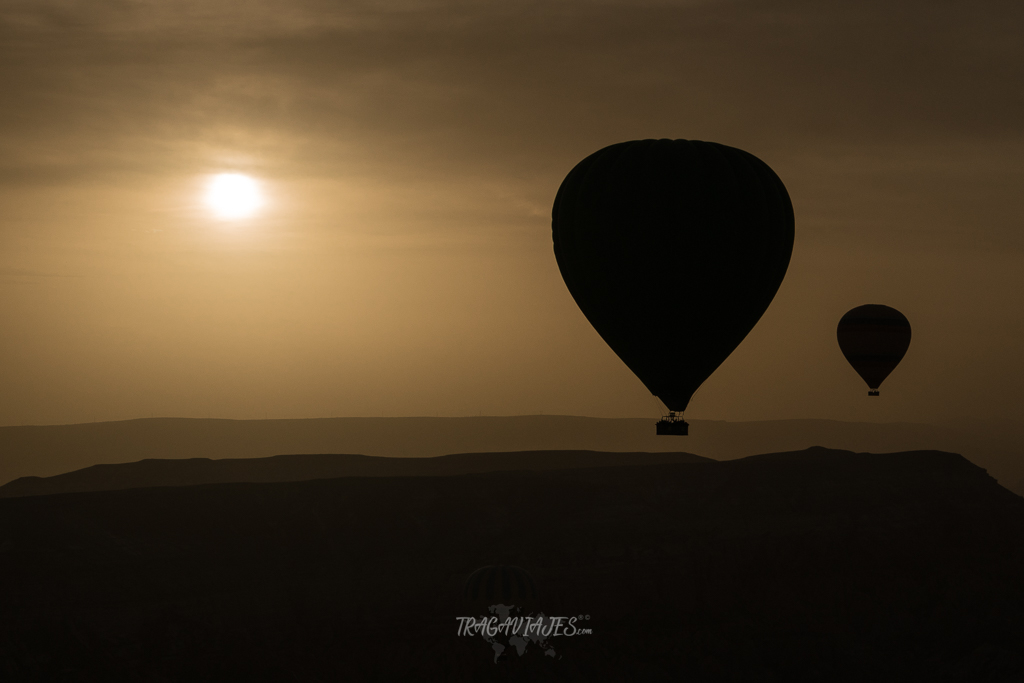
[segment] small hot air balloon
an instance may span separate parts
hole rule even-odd
[[[869,386],[868,396],[878,396],[880,385],[901,361],[908,349],[911,339],[911,327],[906,317],[896,309],[883,305],[872,304],[856,307],[845,314],[838,324],[837,336],[840,349],[850,364]]]
[[[498,564],[485,566],[474,571],[466,580],[463,591],[464,598],[474,607],[486,611],[490,606],[500,604],[526,609],[533,607],[536,603],[537,593],[533,580],[525,570],[516,566]]]
[[[736,348],[765,312],[787,272],[794,240],[794,218],[791,202],[783,183],[766,163],[742,150],[711,142],[661,139],[624,142],[601,149],[577,164],[563,181],[554,202],[552,224],[555,257],[566,285],[585,317],[619,357],[671,412],[658,426],[657,434],[687,434],[687,425],[681,416],[695,391]]]

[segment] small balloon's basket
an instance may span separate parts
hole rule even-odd
[[[684,421],[682,415],[671,411],[669,414],[656,423],[656,431],[657,435],[669,435],[684,436],[688,435],[688,423]]]

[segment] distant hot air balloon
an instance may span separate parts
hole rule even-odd
[[[552,226],[555,256],[566,286],[588,320],[616,354],[668,408],[671,414],[658,423],[658,434],[687,434],[687,425],[681,416],[694,392],[736,348],[765,312],[784,278],[790,260],[794,238],[794,212],[784,184],[764,162],[742,150],[710,142],[662,139],[633,141],[611,145],[583,159],[565,178],[554,201]]]
[[[537,598],[537,592],[533,580],[525,570],[516,566],[498,564],[481,567],[473,572],[466,581],[463,591],[464,598],[475,608],[486,610],[492,605],[501,604],[523,608],[533,607]]]
[[[880,385],[901,361],[909,347],[911,339],[911,327],[906,317],[895,309],[882,305],[863,305],[848,311],[838,323],[837,336],[840,349],[850,364],[869,386],[868,396],[878,396]]]

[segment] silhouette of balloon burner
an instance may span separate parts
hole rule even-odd
[[[896,309],[883,305],[874,304],[860,306],[848,311],[839,322],[837,329],[837,338],[841,350],[848,361],[869,387],[868,396],[880,396],[879,386],[899,364],[908,350],[911,339],[911,326],[906,317]]]
[[[765,162],[742,150],[706,141],[661,139],[623,142],[600,149],[577,164],[564,179],[555,198],[552,214],[552,233],[555,258],[567,288],[587,320],[622,361],[670,411],[656,426],[657,435],[688,435],[688,426],[682,416],[694,392],[729,356],[761,318],[777,292],[788,268],[794,241],[794,217],[791,201],[781,180]],[[666,296],[686,303],[667,310]]]

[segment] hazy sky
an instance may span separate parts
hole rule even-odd
[[[301,0],[0,0],[0,424],[58,423],[160,416],[235,418],[559,413],[600,416],[658,416],[658,403],[588,325],[562,283],[551,249],[550,207],[559,183],[577,161],[609,143],[651,137],[712,140],[751,151],[772,166],[789,188],[796,214],[796,244],[788,276],[763,320],[692,400],[688,417],[733,420],[820,417],[848,420],[935,422],[963,417],[1018,418],[1024,408],[1024,3],[1013,1],[598,1],[336,2]],[[839,352],[834,331],[843,312],[863,303],[884,303],[904,311],[915,329],[911,350],[875,400]],[[247,173],[262,183],[268,205],[250,220],[221,221],[201,203],[204,183],[219,172]]]

